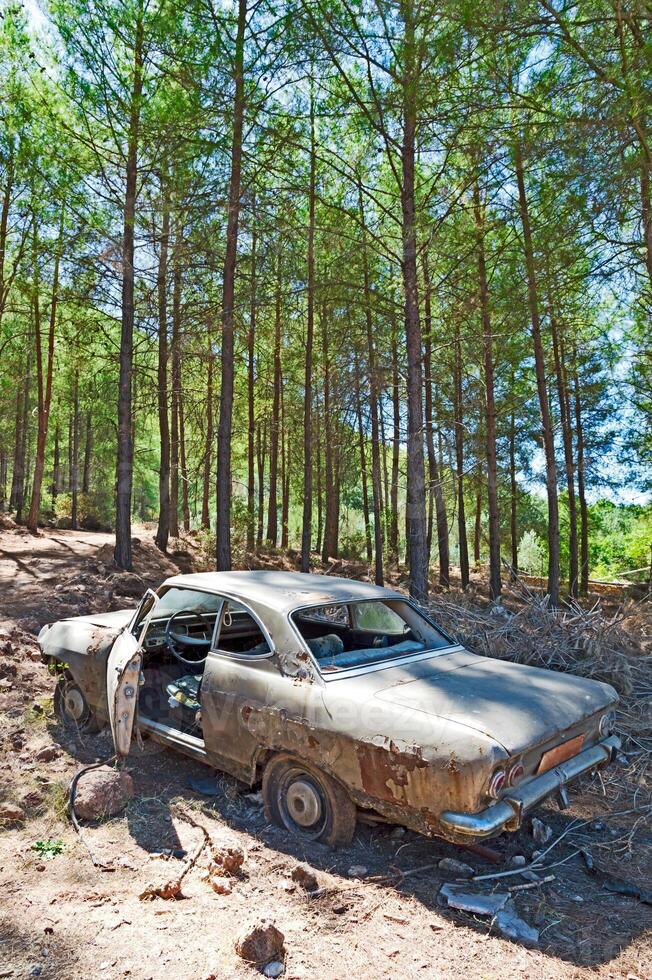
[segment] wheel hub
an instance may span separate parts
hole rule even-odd
[[[297,825],[306,828],[314,826],[319,820],[322,814],[322,803],[319,794],[313,784],[303,779],[296,779],[287,790],[286,801],[288,814]]]
[[[75,687],[68,687],[65,692],[64,697],[64,702],[66,713],[73,720],[78,721],[83,717],[85,708],[84,700],[81,691]]]

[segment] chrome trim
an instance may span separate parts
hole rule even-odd
[[[511,831],[519,829],[524,814],[571,781],[590,770],[609,764],[622,744],[617,736],[611,736],[584,750],[565,762],[532,779],[504,797],[500,802],[489,806],[475,814],[462,812],[444,811],[439,818],[444,828],[457,834],[483,838],[506,829]]]
[[[202,760],[206,758],[205,744],[203,739],[191,735],[154,720],[141,715],[138,719],[137,723],[140,730],[148,734],[156,740],[177,748]]]

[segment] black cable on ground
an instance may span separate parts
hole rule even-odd
[[[115,870],[114,866],[105,864],[97,859],[84,836],[82,827],[79,823],[75,810],[75,801],[78,783],[81,777],[88,772],[114,762],[116,758],[115,754],[108,758],[84,767],[77,772],[73,777],[70,784],[68,795],[68,812],[73,826],[80,839],[86,848],[94,866],[102,870],[109,871]]]

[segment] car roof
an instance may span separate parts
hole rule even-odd
[[[304,607],[317,604],[333,604],[372,599],[405,598],[398,592],[371,584],[341,577],[270,570],[210,572],[182,574],[166,579],[164,585],[215,591],[245,602],[252,602],[278,611],[289,612]]]

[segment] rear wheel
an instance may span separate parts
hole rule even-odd
[[[54,711],[57,718],[66,730],[87,734],[95,733],[101,730],[101,726],[94,712],[88,703],[82,690],[76,682],[68,675],[64,674],[59,677],[54,693]]]
[[[291,756],[283,754],[275,756],[268,762],[263,775],[262,793],[267,817],[278,825],[299,835],[333,846],[343,846],[351,842],[356,827],[356,807],[345,789],[332,778],[315,767]]]

